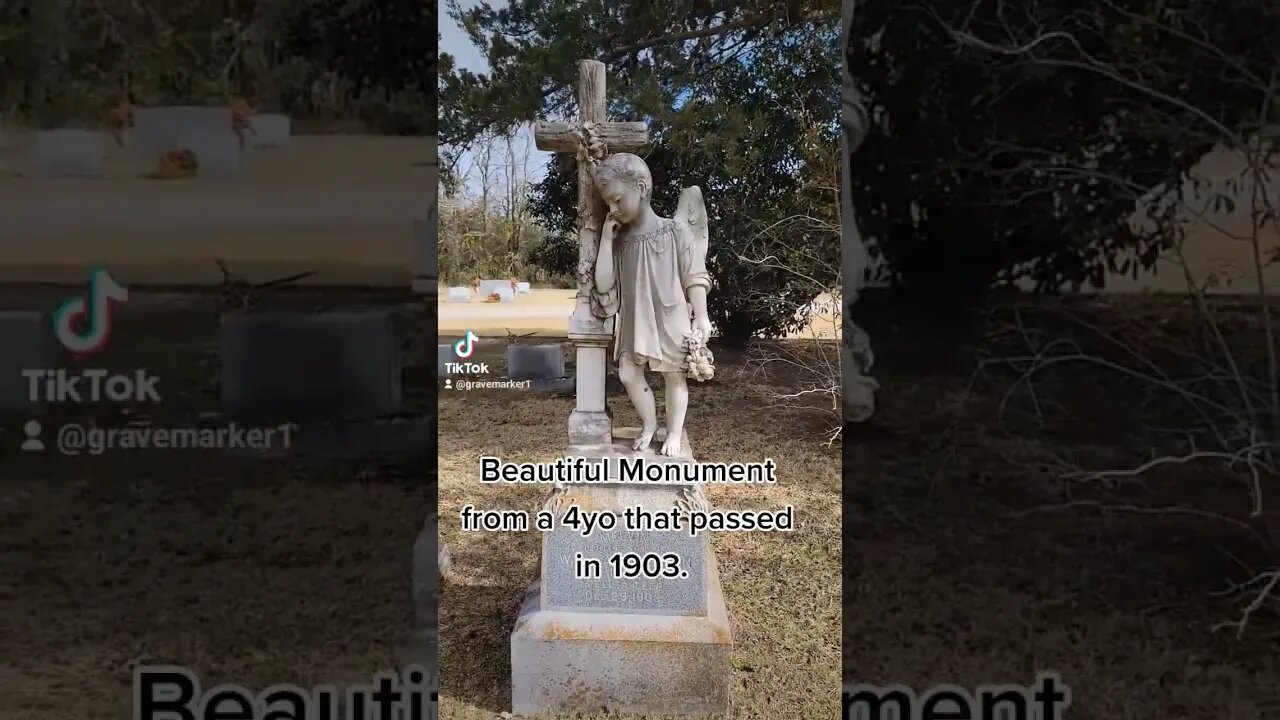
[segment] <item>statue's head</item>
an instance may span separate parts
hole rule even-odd
[[[639,156],[629,153],[615,153],[607,157],[596,167],[594,175],[595,186],[604,198],[612,213],[623,223],[630,223],[640,216],[641,210],[649,204],[652,192],[652,176],[646,163]]]

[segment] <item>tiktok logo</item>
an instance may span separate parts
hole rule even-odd
[[[454,343],[453,349],[457,358],[464,359],[469,357],[474,353],[475,347],[475,342],[480,338],[475,334],[468,330],[463,338]]]
[[[128,289],[118,284],[105,269],[95,269],[90,276],[88,299],[81,297],[67,298],[52,315],[55,335],[65,348],[79,354],[90,354],[100,351],[107,343],[113,331],[112,302],[126,302],[129,297]]]

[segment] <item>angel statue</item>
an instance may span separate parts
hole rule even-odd
[[[602,228],[594,272],[594,296],[606,316],[616,315],[614,355],[622,382],[643,424],[633,449],[646,450],[658,428],[654,395],[645,377],[646,369],[663,373],[666,398],[666,436],[661,449],[662,456],[679,455],[688,402],[687,376],[707,380],[711,375],[710,358],[704,344],[712,332],[706,304],[711,281],[705,265],[709,236],[707,214],[701,191],[697,186],[683,189],[675,218],[662,218],[651,208],[652,174],[641,157],[626,152],[609,155],[594,168],[594,184],[610,210]]]

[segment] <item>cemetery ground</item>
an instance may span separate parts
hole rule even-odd
[[[468,303],[450,302],[446,299],[448,287],[440,286],[438,293],[439,299],[437,305],[438,327],[441,334],[460,335],[470,330],[483,337],[504,337],[509,334],[521,337],[564,337],[568,330],[568,318],[572,313],[577,289],[533,288],[530,292],[517,295],[513,302],[485,302],[483,298],[473,296]],[[839,336],[839,318],[831,311],[832,305],[831,296],[825,293],[815,298],[812,307],[804,309],[810,319],[805,325],[788,336],[793,339],[830,339]]]
[[[761,461],[771,456],[778,464],[778,484],[771,487],[708,487],[708,500],[722,508],[770,510],[793,504],[798,529],[790,533],[722,533],[712,539],[734,635],[731,701],[734,718],[831,718],[839,679],[840,529],[839,449],[825,442],[830,423],[813,416],[785,416],[765,410],[742,355],[716,348],[717,378],[707,383],[690,382],[690,406],[686,427],[695,457],[708,462]],[[547,394],[515,390],[440,391],[439,456],[441,538],[452,548],[452,569],[441,585],[440,605],[441,717],[450,720],[490,720],[510,708],[510,638],[524,592],[536,576],[541,544],[540,533],[462,533],[458,513],[468,503],[480,509],[536,510],[545,496],[546,488],[481,485],[477,473],[479,457],[493,453],[514,462],[553,461],[567,445],[567,421],[574,404],[573,393]],[[614,372],[607,383],[615,427],[639,425]],[[506,342],[482,341],[472,362],[489,362],[491,373],[501,374]],[[661,379],[652,377],[658,399],[662,400]]]
[[[1027,335],[1006,325],[1000,333],[958,326],[945,330],[913,320],[873,292],[856,305],[856,321],[869,333],[876,351],[877,413],[867,424],[845,426],[844,653],[846,680],[882,684],[900,682],[919,688],[942,682],[970,686],[1004,682],[1031,683],[1037,670],[1059,671],[1075,695],[1069,718],[1259,719],[1280,714],[1280,621],[1274,604],[1258,609],[1241,639],[1233,627],[1213,631],[1216,624],[1237,620],[1249,599],[1223,594],[1232,585],[1277,565],[1276,522],[1268,544],[1241,526],[1208,516],[1215,513],[1242,520],[1251,508],[1245,486],[1210,463],[1175,465],[1147,476],[1144,486],[1121,479],[1113,489],[1062,478],[1067,463],[1091,470],[1133,468],[1151,459],[1149,435],[1157,426],[1195,428],[1201,423],[1180,405],[1144,392],[1144,384],[1095,365],[1065,364],[1040,378],[1034,388],[1040,412],[1029,401],[1025,385],[1000,409],[1018,374],[992,366],[984,379],[970,386],[979,358],[1027,355],[1023,337],[1074,338],[1085,351],[1120,362],[1133,361],[1061,317],[1064,311],[1098,327],[1114,327],[1122,306],[1127,339],[1182,378],[1153,329],[1185,340],[1194,326],[1187,300],[1156,297],[1033,299],[1020,312]],[[1235,312],[1225,324],[1228,341],[1256,362],[1261,329]],[[1156,412],[1157,422],[1144,422],[1142,408]],[[1013,312],[1006,305],[994,316],[1007,320]],[[1269,508],[1276,511],[1274,483]]]
[[[0,437],[0,716],[8,720],[112,720],[129,715],[131,668],[138,663],[174,663],[194,668],[206,683],[231,682],[259,688],[278,683],[367,682],[374,672],[394,667],[396,650],[411,628],[411,549],[424,520],[433,508],[433,447],[416,457],[331,459],[247,451],[148,451],[73,458],[18,452],[23,418],[6,419]],[[109,407],[90,411],[103,426],[120,426],[143,415],[153,427],[224,425],[206,414],[218,411],[217,290],[158,293],[135,287],[130,302],[118,308],[116,333],[101,362],[112,369],[145,367],[160,376],[162,403],[125,416]],[[405,340],[405,405],[418,410],[434,404],[433,371],[418,334],[432,326],[430,311],[407,292],[306,290],[271,296],[281,308],[393,306]],[[84,288],[0,285],[0,307],[45,307]],[[46,426],[60,417],[83,419],[85,411],[50,410]]]
[[[295,134],[286,148],[245,151],[238,178],[150,179],[154,161],[136,157],[103,133],[104,175],[96,178],[36,177],[30,171],[32,132],[6,125],[0,151],[0,216],[6,219],[0,235],[0,282],[84,283],[86,264],[107,266],[118,277],[135,284],[215,284],[223,278],[211,255],[222,258],[239,279],[260,282],[300,272],[315,271],[303,284],[404,287],[409,281],[412,258],[411,223],[426,215],[435,183],[435,144],[433,138],[350,134]]]

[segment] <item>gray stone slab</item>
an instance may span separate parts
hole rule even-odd
[[[585,539],[572,530],[555,530],[547,533],[545,551],[548,559],[543,580],[543,608],[550,610],[594,612],[608,611],[622,613],[676,616],[695,616],[705,614],[707,601],[705,584],[706,566],[710,552],[706,537],[691,537],[686,533],[667,533],[618,530],[593,534]],[[603,579],[576,578],[573,559],[577,552],[606,564],[613,554],[629,552],[642,555],[650,553],[660,556],[666,553],[678,553],[682,560],[682,566],[692,579],[609,578],[607,567]]]
[[[369,421],[308,423],[297,426],[291,431],[290,447],[294,455],[325,460],[366,460],[370,459],[419,462],[434,458],[436,436],[434,413],[426,415],[407,416],[379,419]]]
[[[251,116],[248,122],[250,131],[249,138],[249,144],[251,148],[257,150],[278,149],[287,148],[291,140],[291,120],[287,114],[262,113]]]
[[[541,607],[547,610],[593,612],[603,611],[671,615],[703,615],[708,608],[707,567],[710,554],[709,535],[692,536],[680,531],[615,531],[594,533],[586,537],[573,528],[558,527],[543,534]],[[670,485],[606,484],[569,486],[558,503],[562,511],[573,505],[597,510],[612,509],[619,513],[629,507],[638,506],[653,511],[666,511],[680,503],[682,487]],[[602,578],[577,578],[573,559],[578,553],[606,564],[612,554],[625,552],[662,554],[668,552],[679,554],[687,576],[680,578],[610,578],[607,566]],[[619,437],[610,446],[572,447],[568,455],[605,459],[614,462],[621,458],[634,458],[642,454],[630,448],[631,439]],[[651,451],[647,454],[653,462],[693,463],[689,441],[685,434],[680,455],[673,458],[662,457]],[[656,446],[665,438],[665,429],[653,440]],[[610,474],[617,476],[618,471],[615,464]]]
[[[576,389],[576,378],[572,377],[562,377],[542,380],[533,380],[529,389],[534,392],[545,393],[573,393]]]
[[[469,303],[471,299],[471,290],[467,287],[458,286],[448,288],[446,300],[452,303]]]
[[[221,333],[222,397],[224,410],[231,419],[247,422],[313,422],[370,420],[398,413],[402,402],[400,353],[389,310],[315,313],[229,313],[223,317]]]
[[[59,346],[54,336],[49,315],[39,311],[0,311],[0,413],[29,414],[37,411],[40,405],[31,402],[28,380],[22,375],[23,370],[56,368],[62,359]]]
[[[507,376],[514,380],[550,380],[565,377],[565,352],[563,346],[557,343],[532,345],[526,344],[511,344],[507,346],[506,353]]]
[[[182,130],[178,136],[178,146],[192,151],[196,157],[197,165],[197,175],[202,178],[222,179],[240,176],[242,166],[242,151],[239,139],[234,133],[227,131],[219,131],[201,128],[195,128]]]
[[[40,177],[101,177],[105,170],[104,147],[101,135],[96,132],[74,129],[39,131],[35,137],[31,157],[31,174]]]

